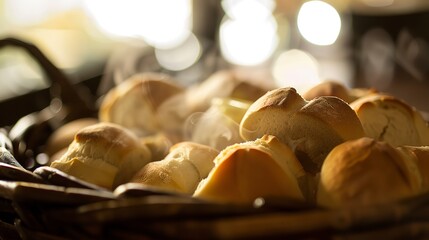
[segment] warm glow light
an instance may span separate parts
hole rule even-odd
[[[155,49],[155,55],[160,65],[169,70],[178,71],[183,70],[193,65],[199,59],[201,52],[201,46],[197,38],[192,34],[184,43],[177,47],[173,49]]]
[[[191,4],[190,0],[147,0],[143,1],[133,0],[90,0],[85,2],[88,10],[94,18],[101,29],[112,35],[127,37],[141,37],[149,44],[158,48],[171,48],[180,44],[189,37],[192,22],[191,9]]]
[[[338,37],[341,29],[341,19],[337,11],[332,6],[325,2],[321,1],[310,1],[303,4],[299,11],[297,20],[298,28],[303,37],[308,41],[314,44],[319,45],[330,45],[334,43]]]
[[[275,7],[275,2],[272,0],[223,0],[221,4],[226,14],[232,19],[264,19],[270,16]]]
[[[221,24],[220,29],[220,45],[222,54],[226,60],[232,63],[240,65],[257,65],[267,60],[272,55],[278,44],[278,37],[276,33],[277,29],[277,23],[273,17],[269,17],[262,21],[242,20],[236,20],[228,19]]]
[[[299,93],[303,93],[311,87],[321,82],[319,76],[319,72],[317,60],[312,56],[308,53],[297,49],[293,49],[282,53],[277,59],[274,64],[272,71],[276,85],[280,87],[294,87]]]

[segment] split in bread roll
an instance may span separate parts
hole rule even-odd
[[[210,171],[214,166],[213,160],[219,152],[213,148],[200,144],[192,142],[181,142],[172,146],[168,155],[162,160],[149,163],[138,172],[135,175],[130,182],[138,183],[168,191],[177,192],[187,194],[192,194],[201,180],[207,176]]]
[[[244,116],[240,124],[240,134],[246,140],[252,140],[267,134],[273,135],[277,137],[284,143],[291,147],[307,172],[314,174],[318,173],[327,154],[337,145],[345,141],[359,138],[364,136],[364,132],[361,124],[355,113],[348,104],[339,98],[330,96],[324,96],[316,98],[310,101],[306,101],[298,94],[294,88],[279,88],[269,92],[260,98],[251,105]]]
[[[157,73],[142,73],[131,77],[110,90],[102,100],[99,111],[99,117],[100,121],[111,122],[121,125],[131,130],[140,136],[143,136],[157,133],[160,129],[159,120],[156,115],[159,107],[165,100],[183,91],[183,88],[175,83],[172,78],[168,75]]]
[[[58,156],[61,156],[70,144],[74,139],[75,134],[80,130],[85,127],[98,123],[98,119],[94,118],[83,118],[74,120],[65,124],[61,126],[52,133],[47,140],[46,144],[44,148],[44,152],[50,157],[50,162],[58,159]]]
[[[290,148],[286,145],[280,142],[276,137],[266,135],[259,139],[243,143],[231,145],[222,151],[215,159],[215,166],[211,171],[207,178],[202,181],[195,192],[194,197],[212,201],[232,203],[252,203],[257,197],[264,197],[281,196],[304,201],[304,193],[300,190],[299,180],[305,178],[306,174],[301,165]]]
[[[337,81],[331,80],[327,80],[320,83],[311,88],[306,92],[302,94],[302,97],[307,100],[311,100],[318,97],[325,96],[334,96],[340,98],[349,104],[359,98],[378,92],[372,88],[350,88],[346,86],[342,83]]]
[[[418,146],[429,145],[429,126],[420,113],[413,107],[401,100],[395,97],[383,94],[375,94],[358,99],[350,104],[350,105],[355,111],[361,122],[367,136],[381,141],[385,141],[394,146],[409,145]]]
[[[226,147],[233,144],[242,142],[244,141],[239,134],[239,125],[242,118],[250,105],[250,102],[242,100],[227,98],[216,98],[212,100],[212,104],[210,108],[195,119],[192,116],[190,121],[186,123],[186,129],[189,129],[191,137],[191,141],[210,146],[220,151]]]
[[[151,154],[149,150],[146,146],[141,144],[139,140],[135,134],[122,126],[116,124],[103,122],[83,128],[77,133],[73,141],[69,146],[67,152],[58,160],[51,163],[51,167],[58,169],[68,174],[80,179],[108,189],[113,189],[119,185],[128,182],[132,177],[139,170],[151,160]]]
[[[374,204],[381,204],[390,203],[405,198],[414,196],[422,192],[422,178],[416,162],[412,159],[406,157],[397,149],[385,142],[377,141],[371,138],[364,137],[359,139],[345,142],[335,147],[326,158],[321,170],[317,201],[320,205],[333,208],[352,206],[366,206]]]

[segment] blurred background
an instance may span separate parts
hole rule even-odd
[[[34,44],[61,70],[68,76],[73,84],[84,83],[90,79],[101,80],[93,94],[102,95],[111,87],[136,72],[157,71],[172,74],[182,85],[189,85],[202,80],[217,70],[228,68],[237,70],[269,85],[278,86],[293,86],[301,92],[324,80],[339,81],[350,87],[373,87],[381,91],[392,93],[424,111],[429,111],[429,1],[425,0],[311,0],[149,0],[0,0],[0,33],[2,38],[15,37]],[[0,106],[10,105],[16,99],[34,92],[46,90],[50,84],[41,68],[25,51],[12,47],[0,48]],[[0,126],[10,124],[2,112]],[[18,110],[25,106],[13,106]]]

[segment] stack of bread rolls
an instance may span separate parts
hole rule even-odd
[[[349,88],[337,82],[328,81],[318,85],[301,95],[292,87],[265,89],[237,77],[230,71],[220,71],[199,84],[183,88],[168,76],[151,73],[135,76],[115,87],[105,96],[100,107],[99,118],[76,133],[67,150],[51,166],[81,179],[112,190],[123,184],[132,182],[159,189],[216,202],[250,203],[259,197],[281,197],[308,202],[331,208],[360,205],[383,204],[420,194],[429,190],[429,144],[429,126],[418,110],[399,99],[373,89]]]

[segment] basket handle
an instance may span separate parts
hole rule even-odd
[[[57,97],[61,100],[62,104],[61,110],[57,112],[51,110],[49,105],[40,111],[31,113],[20,118],[9,131],[8,136],[13,144],[13,155],[25,168],[30,169],[38,166],[34,160],[37,154],[41,152],[43,148],[42,146],[52,131],[65,122],[84,117],[91,117],[97,112],[94,101],[89,98],[85,99],[81,92],[75,86],[71,84],[67,76],[50,61],[42,52],[39,48],[32,44],[15,38],[8,38],[0,39],[0,50],[5,47],[11,46],[20,48],[26,51],[40,66],[45,73],[51,84],[51,94],[56,92],[55,90],[59,89],[59,95]]]
[[[26,51],[40,66],[45,73],[47,77],[51,84],[51,88],[57,84],[60,88],[60,98],[65,105],[68,106],[70,112],[73,113],[79,112],[80,113],[89,113],[94,112],[95,107],[93,103],[89,99],[85,99],[70,82],[67,76],[60,70],[44,55],[40,49],[31,43],[26,42],[16,38],[8,37],[9,38],[0,39],[0,49],[9,46],[18,47]]]

